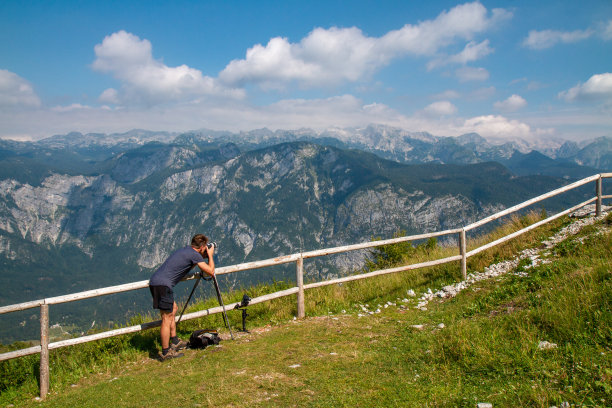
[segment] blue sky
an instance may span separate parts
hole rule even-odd
[[[493,141],[521,138],[536,144],[551,139],[584,140],[601,136],[612,136],[612,1],[492,1],[470,2],[442,1],[182,1],[4,1],[0,3],[0,137],[29,141],[72,131],[112,133],[135,129],[183,131],[203,128],[229,130],[361,127],[374,122],[447,137],[475,131]]]

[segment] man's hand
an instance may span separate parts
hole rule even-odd
[[[212,277],[215,273],[214,254],[214,246],[203,246],[198,250],[204,258],[205,253],[208,258],[208,263],[204,262],[198,263],[198,266],[202,272],[204,277],[204,273]]]
[[[215,247],[213,246],[206,246],[205,249],[209,260],[213,258],[214,254],[214,251]]]

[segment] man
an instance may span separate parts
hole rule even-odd
[[[173,288],[196,264],[202,272],[212,276],[216,272],[213,258],[214,246],[208,247],[208,238],[202,234],[196,234],[191,241],[191,245],[180,249],[171,254],[150,278],[149,286],[153,299],[153,307],[160,310],[161,318],[161,327],[160,332],[162,348],[161,361],[184,356],[179,351],[185,348],[188,343],[178,338],[176,334],[176,327],[175,316],[178,308],[173,295]]]

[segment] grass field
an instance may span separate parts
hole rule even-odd
[[[52,351],[51,391],[46,401],[37,401],[37,356],[33,356],[1,363],[0,406],[83,407],[131,407],[154,406],[194,407],[283,406],[342,407],[445,406],[474,407],[484,401],[496,407],[552,407],[566,402],[574,406],[612,406],[611,323],[612,215],[606,219],[557,245],[548,256],[549,263],[530,268],[528,262],[521,262],[514,273],[476,283],[453,298],[430,300],[425,311],[415,308],[418,300],[407,295],[410,288],[419,294],[460,280],[458,264],[402,273],[306,291],[306,319],[294,321],[295,300],[293,296],[249,307],[249,328],[253,331],[204,350],[186,350],[184,358],[161,363],[154,358],[159,349],[158,330]],[[510,258],[523,248],[534,247],[568,223],[567,218],[470,259],[468,268],[478,273],[491,263]],[[377,254],[380,262],[432,257],[447,249],[431,246],[418,248],[390,247]],[[186,323],[182,328],[184,338],[195,328],[224,326],[217,316]],[[482,240],[489,240],[536,220],[536,215],[513,220]],[[262,286],[248,290],[251,297],[284,288],[281,282],[275,288]],[[239,312],[229,312],[234,327],[239,326]],[[228,293],[227,302],[240,300],[242,293]],[[548,350],[540,347],[542,340],[556,345]],[[198,304],[192,310],[215,304],[211,299],[208,304]]]

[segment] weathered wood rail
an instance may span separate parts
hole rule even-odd
[[[376,241],[299,253],[258,261],[216,268],[216,274],[220,275],[290,263],[296,263],[296,286],[291,288],[251,299],[250,304],[255,304],[286,296],[297,294],[297,317],[302,319],[305,315],[304,290],[340,283],[459,261],[463,280],[467,273],[467,258],[512,239],[594,202],[596,215],[601,214],[602,199],[612,199],[612,195],[603,195],[602,186],[602,178],[612,178],[612,173],[602,173],[588,177],[506,209],[462,228]],[[303,280],[303,261],[307,259],[404,242],[420,240],[447,235],[458,235],[459,254],[445,258],[329,280],[305,284]],[[0,307],[0,314],[40,307],[40,345],[0,354],[0,361],[16,358],[33,354],[40,354],[40,397],[45,398],[49,389],[49,351],[55,349],[149,329],[160,326],[160,320],[51,343],[49,341],[49,305],[71,302],[101,296],[148,288],[148,280],[42,299]],[[590,199],[513,233],[467,252],[466,232],[477,228],[539,202],[593,182],[595,183],[595,196]],[[222,312],[221,306],[186,314],[182,320],[194,319]],[[226,309],[231,310],[238,303],[226,304]],[[192,280],[195,276],[189,276],[183,280]]]

